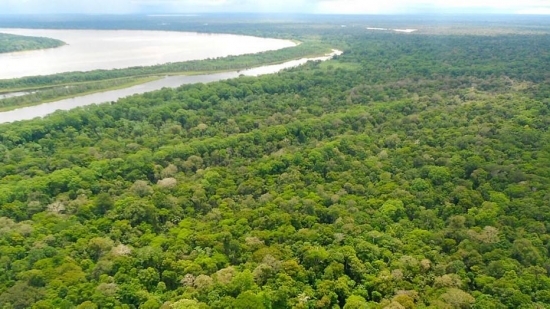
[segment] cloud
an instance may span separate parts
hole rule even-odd
[[[517,14],[532,15],[550,15],[550,7],[534,7],[536,8],[523,9],[516,12]]]
[[[369,1],[347,0],[320,0],[316,8],[317,13],[337,13],[352,14],[356,13],[377,14],[407,13],[438,12],[450,13],[455,12],[474,11],[500,13],[514,13],[520,10],[529,10],[535,8],[540,12],[550,8],[549,0],[524,0],[520,2],[516,0],[434,0],[385,0]]]
[[[53,14],[76,13],[98,14],[105,13],[125,14],[136,13],[140,8],[136,6],[130,0],[82,0],[78,1],[70,0],[0,0],[0,12],[15,14]]]
[[[523,0],[519,2],[515,0],[135,0],[139,3],[167,8],[171,10],[202,12],[216,11],[223,12],[281,12],[354,14],[379,14],[436,12],[440,11],[446,13],[470,11],[477,11],[499,13],[513,13],[523,10],[523,11],[536,9],[540,12],[550,8],[549,0]]]
[[[0,0],[0,12],[9,13],[42,13],[46,14],[59,13],[87,13],[91,14],[108,13],[122,14],[127,13],[168,12],[190,13],[205,12],[282,12],[305,13],[372,14],[439,12],[451,13],[456,12],[476,11],[498,13],[529,13],[550,14],[550,4],[548,0],[524,0],[520,2],[516,0]]]

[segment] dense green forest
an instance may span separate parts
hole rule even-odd
[[[40,49],[52,48],[61,46],[65,44],[65,43],[59,40],[49,38],[39,37],[34,37],[15,35],[3,33],[0,33],[0,53],[4,53],[22,51]]]
[[[324,63],[312,63],[270,76],[246,77],[209,84],[189,85],[122,99],[118,102],[55,113],[43,119],[0,125],[0,286],[0,308],[440,308],[550,308],[550,75],[550,36],[537,34],[443,35],[379,33],[358,29],[319,30],[315,25],[304,32],[318,34],[324,42],[346,47],[343,55]]]

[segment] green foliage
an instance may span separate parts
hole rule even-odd
[[[0,125],[0,308],[482,308],[542,308],[550,306],[549,245],[550,139],[548,109],[539,83],[548,71],[549,36],[521,35],[481,36],[365,33],[356,29],[342,30],[345,36],[307,28],[327,41],[345,40],[346,52],[332,62],[353,65],[306,65],[274,75],[165,89],[107,104],[55,113],[45,119]],[[537,51],[523,57],[529,48]]]
[[[53,48],[61,46],[65,44],[65,43],[59,40],[49,38],[39,37],[34,37],[24,36],[2,33],[0,33],[0,53],[16,52],[20,51],[40,49]]]
[[[53,87],[46,86],[37,88],[32,86],[22,89],[15,89],[21,95],[0,99],[0,111],[14,109],[19,107],[35,105],[46,102],[50,102],[100,91],[104,91],[108,89],[113,89],[124,88],[158,79],[158,77],[127,77],[123,78],[118,78],[96,81],[67,83]],[[13,90],[3,88],[2,92],[13,92]]]

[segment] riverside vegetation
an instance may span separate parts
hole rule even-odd
[[[378,33],[356,28],[318,29],[315,24],[308,31],[346,51],[334,61],[310,64],[273,75],[186,86],[129,97],[114,103],[55,113],[41,120],[0,125],[0,280],[0,308],[527,308],[550,307],[550,135],[549,36],[540,34],[444,35]]]
[[[90,93],[127,87],[169,75],[186,75],[203,74],[246,69],[263,65],[276,64],[291,60],[307,57],[320,56],[330,51],[328,45],[312,40],[297,46],[274,51],[212,59],[180,62],[144,67],[135,67],[123,69],[107,70],[96,70],[89,72],[72,72],[41,76],[34,76],[0,80],[0,93],[21,92],[31,92],[26,95],[5,99],[0,99],[0,111],[14,109],[19,107],[35,105],[68,97],[73,97]]]
[[[41,49],[60,47],[66,43],[59,40],[49,38],[24,36],[0,33],[0,53],[16,52],[21,51]]]

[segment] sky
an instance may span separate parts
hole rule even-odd
[[[550,0],[385,0],[0,0],[0,14],[70,14],[75,13],[98,14],[112,14],[185,13],[243,12],[250,13],[305,13],[328,14],[400,14],[443,13],[447,14],[460,13],[527,14],[541,14],[550,15]]]

